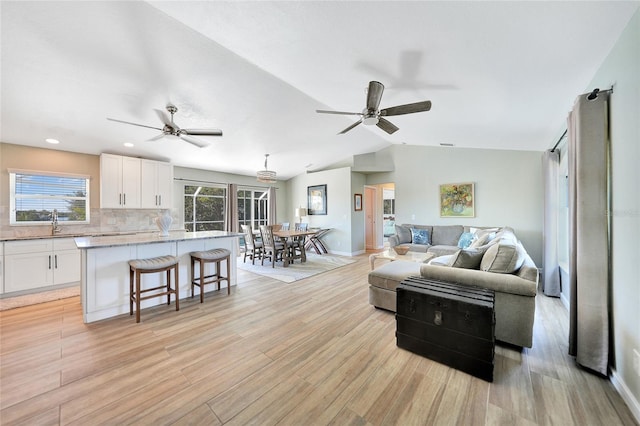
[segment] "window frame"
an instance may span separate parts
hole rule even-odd
[[[190,184],[184,184],[182,193],[183,203],[183,227],[189,232],[198,232],[197,225],[199,223],[222,223],[222,230],[224,230],[226,221],[228,197],[226,185],[221,184],[203,183],[194,183]],[[215,189],[219,189],[225,192],[223,196],[206,196],[213,198],[221,198],[223,203],[222,210],[222,221],[195,221],[196,210],[195,207],[197,204],[195,200],[199,195],[200,190],[197,190],[195,194],[188,194],[185,189],[188,187],[208,188]],[[193,213],[194,217],[187,217],[186,212],[187,207],[186,202],[187,197],[193,198]],[[189,230],[188,225],[193,225],[193,229]]]
[[[70,225],[90,224],[90,200],[91,196],[90,189],[90,176],[66,173],[35,170],[31,170],[9,169],[9,196],[10,200],[9,219],[10,226],[47,226],[51,225],[51,220],[25,221],[17,221],[16,201],[22,199],[36,199],[50,197],[53,199],[71,201],[84,200],[85,216],[84,220],[64,220],[61,224]],[[16,194],[16,175],[25,175],[49,178],[62,178],[84,180],[85,189],[85,193],[84,197],[40,194],[24,196]]]

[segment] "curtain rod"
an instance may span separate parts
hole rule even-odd
[[[588,94],[587,99],[590,100],[595,100],[597,97],[599,93],[613,93],[613,87],[612,85],[609,89],[601,90],[599,88],[595,88]],[[556,143],[550,151],[554,152],[564,138],[567,134],[567,130],[565,130]],[[587,96],[587,93],[582,94]]]
[[[565,128],[565,130],[556,143],[550,151],[550,152],[554,152],[558,146],[565,137],[567,135],[567,131]]]
[[[227,185],[230,183],[228,182],[218,182],[210,181],[198,180],[182,178],[174,178],[175,181],[181,181],[197,183],[206,183],[210,184]],[[269,187],[260,186],[254,185],[240,184],[236,184],[240,187],[256,188],[261,189],[268,189]],[[275,187],[276,191],[279,187]]]

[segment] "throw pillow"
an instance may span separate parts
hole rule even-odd
[[[439,256],[429,260],[427,263],[428,265],[443,266],[448,266],[449,263],[453,255],[442,255],[444,256]]]
[[[398,225],[395,225],[396,234],[398,237],[398,244],[409,243],[411,243],[412,239],[412,235],[410,229],[406,227]]]
[[[412,242],[413,244],[424,245],[428,245],[430,244],[430,240],[428,230],[424,229],[411,228]]]
[[[448,266],[457,268],[470,269],[479,269],[485,250],[477,249],[464,249],[456,252],[452,257],[449,262]]]
[[[477,248],[487,243],[487,242],[489,238],[489,234],[487,233],[482,233],[480,234],[475,234],[472,242],[469,246],[468,248]]]
[[[463,235],[462,233],[458,242],[458,247],[462,249],[468,248],[471,243],[472,243],[474,235],[470,232],[464,232]]]
[[[514,244],[510,242],[500,242],[489,247],[483,257],[479,268],[483,271],[499,273],[512,273],[518,270],[522,265],[525,259],[525,252],[523,247],[519,244]]]

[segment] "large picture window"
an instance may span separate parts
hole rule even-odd
[[[59,222],[70,224],[89,223],[89,178],[85,176],[80,176],[43,172],[30,172],[10,171],[10,224],[23,224],[28,225],[47,224],[51,222],[55,212]]]
[[[191,232],[200,231],[224,230],[225,218],[226,192],[226,188],[221,187],[194,185],[188,185],[184,187],[184,225],[186,230]]]

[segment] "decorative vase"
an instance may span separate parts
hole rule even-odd
[[[169,236],[169,229],[171,225],[173,220],[170,214],[169,210],[164,210],[155,218],[155,222],[158,227],[161,231],[159,235],[162,236]]]

